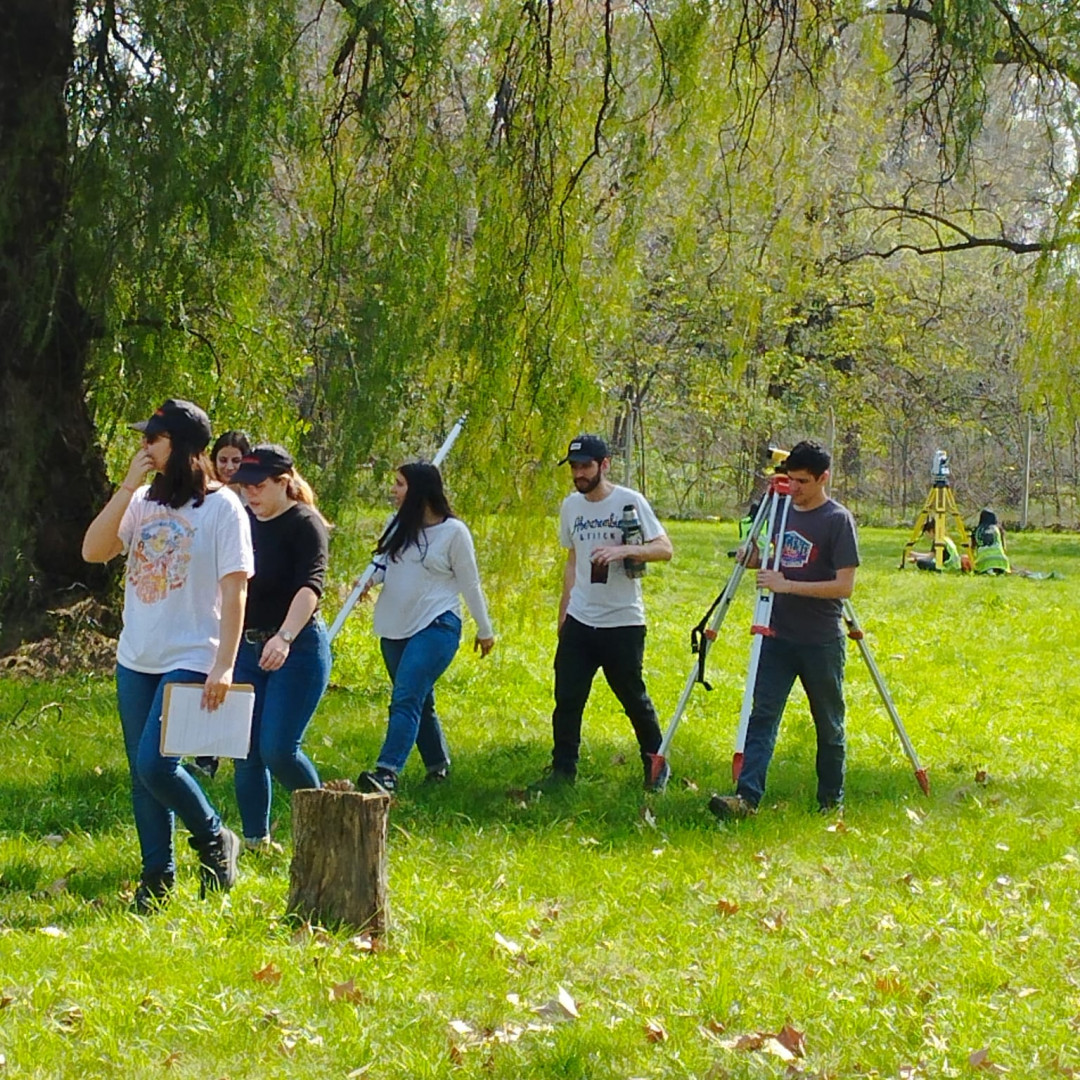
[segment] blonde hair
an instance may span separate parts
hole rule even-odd
[[[289,498],[310,507],[318,514],[324,525],[330,528],[330,524],[318,509],[313,490],[310,485],[294,467],[279,477],[286,481],[286,493]]]

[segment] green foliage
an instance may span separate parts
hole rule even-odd
[[[729,789],[730,750],[748,654],[751,590],[744,586],[710,655],[711,695],[696,687],[670,755],[676,777],[666,795],[643,797],[631,728],[599,680],[585,715],[582,780],[565,795],[528,802],[518,790],[538,774],[549,753],[550,673],[558,583],[543,571],[492,597],[501,639],[484,662],[464,649],[440,683],[439,698],[455,761],[450,782],[429,788],[412,761],[390,820],[391,936],[385,951],[369,952],[346,931],[324,931],[285,922],[288,862],[245,857],[237,889],[225,900],[198,901],[195,864],[184,847],[177,898],[163,916],[143,919],[126,912],[124,898],[139,865],[110,681],[0,682],[0,752],[11,763],[0,781],[0,1049],[10,1076],[290,1076],[479,1077],[780,1076],[787,1066],[766,1052],[725,1048],[721,1042],[792,1025],[804,1034],[807,1074],[946,1075],[981,1050],[1013,1075],[1038,1076],[1078,1067],[1073,1027],[1078,1001],[1069,989],[1075,960],[1077,731],[1061,717],[1080,689],[1068,663],[1047,677],[1047,656],[1066,656],[1080,630],[1074,541],[1035,533],[1011,538],[1015,563],[1067,575],[1060,581],[933,576],[894,568],[907,533],[864,529],[856,606],[933,789],[924,799],[854,645],[848,667],[849,801],[843,823],[814,814],[813,727],[798,689],[786,714],[762,813],[741,825],[719,827],[704,808],[710,791]],[[686,636],[728,571],[733,525],[672,524],[676,561],[652,568],[645,584],[651,622],[645,676],[665,722],[692,662]],[[306,742],[324,776],[351,776],[372,762],[384,730],[388,689],[364,613],[358,613]],[[579,1018],[555,1023],[538,1012],[563,987],[577,1004]],[[551,527],[535,524],[530,556],[539,568],[555,565]],[[236,818],[228,766],[208,788],[229,822]],[[289,805],[275,790],[276,834],[288,843]]]

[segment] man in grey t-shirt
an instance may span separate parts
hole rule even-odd
[[[602,670],[609,685],[633,724],[643,762],[646,787],[660,791],[669,779],[666,764],[658,777],[652,777],[650,763],[662,740],[658,719],[644,683],[642,672],[646,628],[640,577],[626,572],[627,557],[639,564],[672,559],[672,545],[646,499],[639,492],[613,484],[608,478],[610,455],[605,441],[597,435],[583,434],[574,439],[560,464],[569,463],[575,491],[566,497],[560,509],[560,542],[567,552],[558,622],[559,637],[555,660],[555,705],[552,718],[553,746],[551,768],[531,789],[544,791],[572,783],[576,776],[583,713],[597,669]],[[640,527],[640,543],[627,544],[622,525],[626,514],[633,512]]]
[[[846,646],[842,621],[842,601],[852,594],[859,558],[854,520],[848,510],[825,494],[831,460],[824,448],[815,442],[801,442],[793,448],[785,463],[791,491],[791,504],[783,537],[772,538],[781,544],[780,570],[759,569],[756,583],[775,592],[770,631],[762,642],[742,767],[735,796],[713,795],[709,808],[721,819],[744,817],[754,812],[761,800],[782,714],[796,677],[806,692],[817,734],[817,802],[823,811],[839,806],[843,799],[845,752],[843,681]]]

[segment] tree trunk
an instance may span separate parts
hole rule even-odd
[[[296,790],[292,797],[292,821],[294,853],[291,865],[288,911],[323,925],[346,924],[362,929],[376,937],[386,934],[389,925],[386,845],[389,799],[384,795],[321,789]]]
[[[12,0],[0,28],[0,390],[0,460],[5,470],[4,513],[0,517],[0,645],[31,629],[34,615],[55,602],[57,593],[80,581],[101,592],[110,575],[83,563],[80,552],[83,531],[106,497],[106,475],[84,394],[84,375],[92,326],[77,297],[66,229],[68,205],[68,137],[64,90],[73,68],[74,0]]]

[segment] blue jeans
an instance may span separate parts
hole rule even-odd
[[[804,644],[789,640],[767,637],[763,639],[744,753],[744,760],[737,786],[737,793],[753,806],[757,806],[763,796],[767,771],[772,757],[782,714],[796,676],[806,692],[817,735],[817,799],[820,806],[839,804],[843,799],[845,760],[845,705],[843,695],[843,680],[846,655],[846,639],[840,638],[826,644]]]
[[[402,771],[414,745],[418,746],[423,760],[429,770],[449,764],[449,753],[435,709],[433,690],[435,682],[449,666],[459,647],[462,623],[454,612],[444,612],[423,629],[407,639],[379,639],[385,664],[393,682],[387,733],[375,767],[398,774]]]
[[[160,755],[161,718],[165,685],[175,682],[204,683],[205,673],[181,669],[162,674],[140,673],[118,664],[116,671],[118,706],[132,785],[132,803],[141,852],[143,876],[173,873],[175,869],[173,846],[174,814],[180,817],[196,842],[205,842],[218,834],[222,821],[198,784],[180,764],[180,759]]]
[[[301,741],[328,683],[331,663],[328,634],[321,617],[317,616],[294,639],[285,662],[278,671],[268,672],[258,667],[264,644],[241,643],[234,672],[235,683],[251,683],[255,688],[251,746],[248,758],[235,761],[235,789],[245,838],[268,837],[271,799],[271,773],[289,792],[302,788],[319,788],[320,780],[315,767],[301,749]]]

